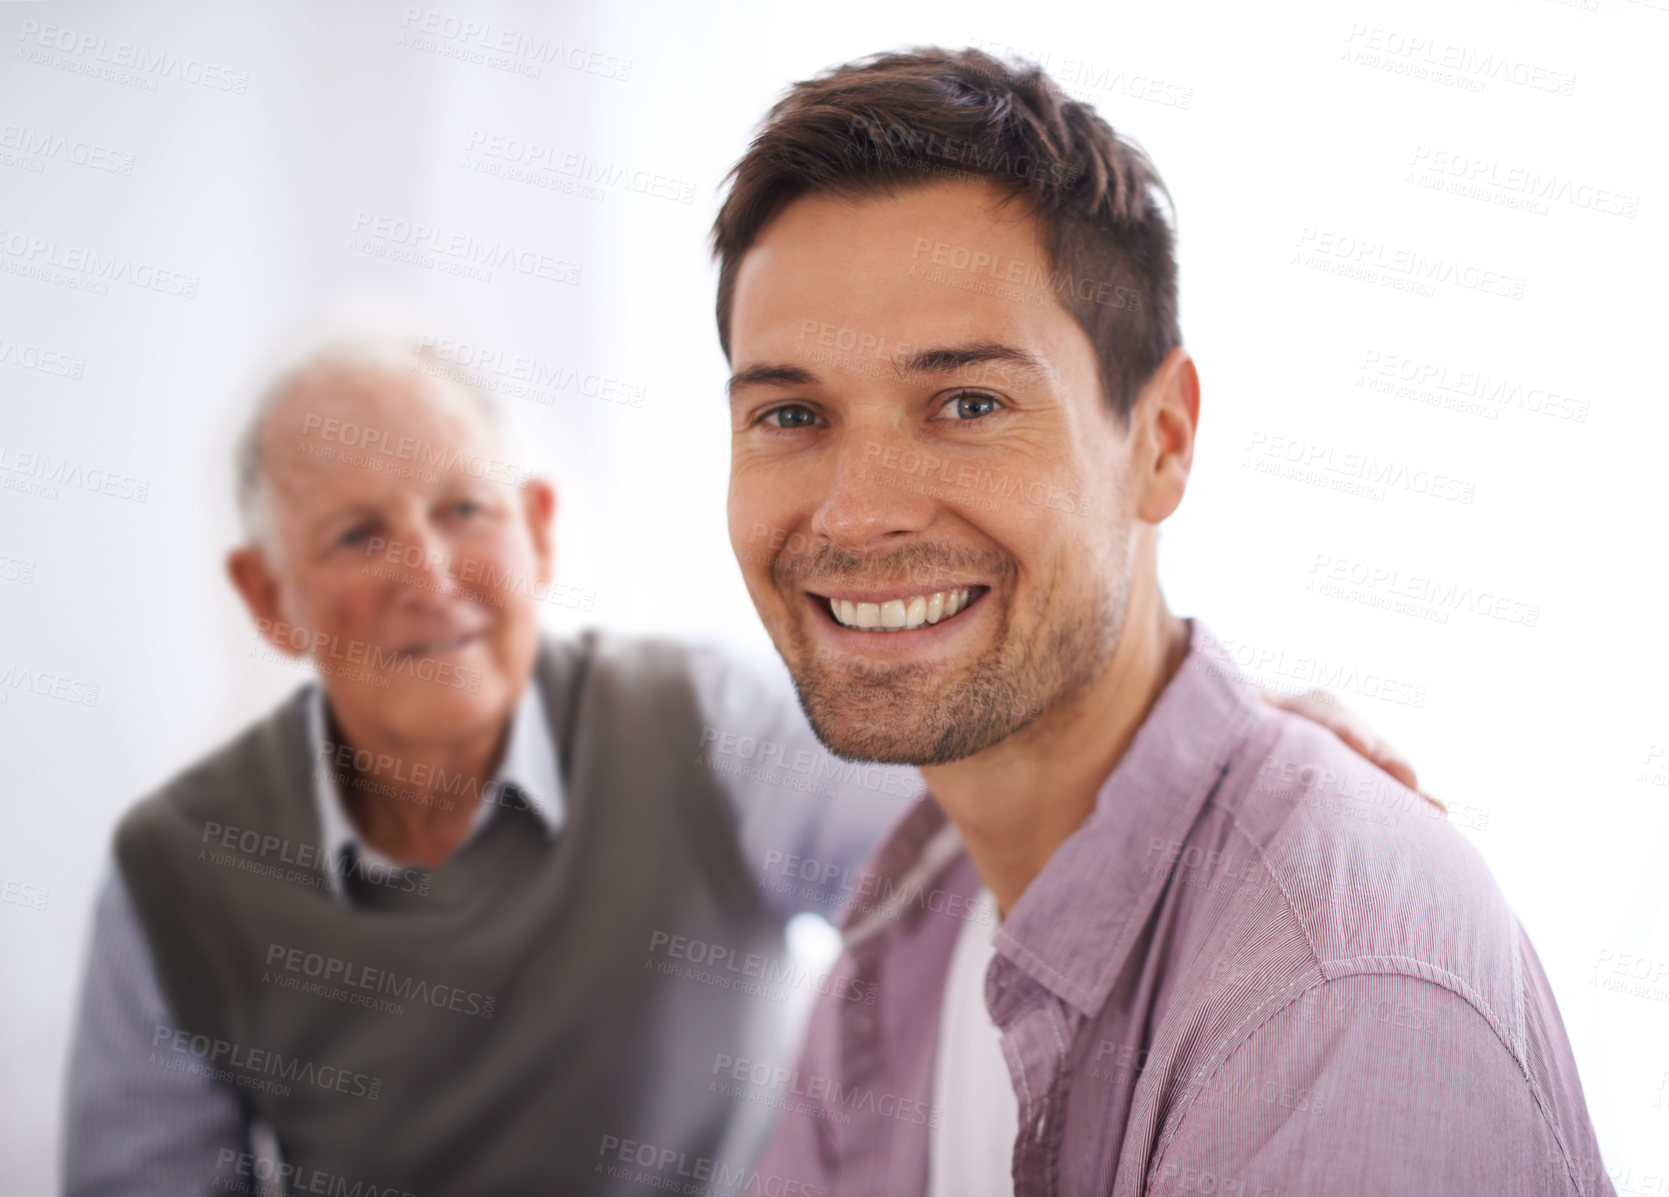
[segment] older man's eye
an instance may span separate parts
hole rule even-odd
[[[484,509],[480,503],[473,499],[463,499],[454,504],[453,510],[455,514],[468,517],[480,514]]]
[[[353,526],[344,531],[338,539],[341,544],[349,546],[357,546],[364,543],[372,534],[369,525],[362,524]]]
[[[996,397],[985,393],[975,392],[961,392],[948,398],[941,409],[950,418],[961,421],[971,421],[991,414],[999,408],[1000,404]]]

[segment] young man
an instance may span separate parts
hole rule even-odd
[[[540,603],[555,600],[554,487],[521,467],[488,394],[417,349],[373,344],[326,349],[280,377],[251,416],[237,463],[247,540],[227,557],[228,571],[254,622],[258,651],[309,666],[318,679],[133,807],[116,831],[113,874],[97,905],[67,1090],[64,1192],[135,1197],[257,1191],[377,1194],[643,1193],[690,1176],[750,1180],[772,1106],[736,1080],[788,1069],[785,1012],[801,993],[836,992],[863,1005],[871,999],[783,957],[783,924],[792,913],[868,902],[859,884],[844,884],[920,785],[913,770],[844,766],[817,745],[788,687],[725,655],[657,639],[539,634]],[[1359,731],[1353,742],[1387,760],[1385,749]],[[1314,712],[1349,736],[1337,710]]]
[[[839,756],[919,765],[930,791],[871,857],[876,904],[847,916],[842,974],[879,995],[874,1008],[824,999],[792,1088],[812,1109],[783,1115],[762,1172],[838,1194],[1610,1193],[1557,1009],[1534,952],[1476,853],[1412,793],[1308,723],[1259,704],[1203,624],[1171,614],[1156,582],[1157,528],[1183,500],[1200,416],[1200,382],[1178,331],[1176,269],[1158,176],[1145,156],[1043,75],[978,53],[928,50],[855,62],[791,88],[737,167],[715,228],[720,338],[732,365],[731,535],[747,584],[820,739]]]

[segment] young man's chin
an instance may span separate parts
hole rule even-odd
[[[848,721],[811,716],[810,721],[818,740],[834,756],[845,761],[886,765],[918,766],[924,763],[935,763],[932,749],[920,743],[915,729],[899,727],[895,724],[867,726],[855,725]]]
[[[1019,710],[1005,686],[986,687],[956,674],[940,675],[938,670],[858,680],[835,667],[795,676],[801,699],[814,732],[829,751],[843,759],[892,765],[925,766],[945,764],[972,756],[1003,739],[1027,721],[1035,703],[1024,703]]]

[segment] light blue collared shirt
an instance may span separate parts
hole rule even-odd
[[[462,844],[471,841],[504,804],[499,800],[507,786],[514,786],[554,840],[564,825],[566,810],[556,747],[550,738],[547,712],[538,685],[529,684],[512,715],[506,748],[494,779],[485,787],[471,826]],[[334,893],[343,897],[343,855],[351,848],[364,868],[396,874],[405,868],[366,843],[348,816],[345,803],[334,782],[328,759],[339,751],[351,754],[351,747],[331,740],[323,688],[314,684],[306,696],[306,725],[313,771],[313,790],[320,831],[322,857],[333,866],[326,870]]]

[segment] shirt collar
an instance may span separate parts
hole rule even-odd
[[[507,785],[514,785],[553,839],[565,823],[565,800],[557,754],[544,701],[536,682],[530,682],[512,714],[508,742],[498,771],[489,784],[465,842],[474,837],[500,804],[495,800]],[[398,868],[364,842],[346,811],[328,759],[339,749],[331,740],[323,688],[314,683],[305,697],[307,733],[313,779],[313,794],[320,831],[320,846],[330,885],[339,898],[343,894],[340,866],[344,850],[351,847],[363,863],[384,868]]]
[[[996,936],[996,951],[1047,989],[1088,1016],[1101,1009],[1166,884],[1168,869],[1154,869],[1152,845],[1181,842],[1258,716],[1258,701],[1221,645],[1199,620],[1189,620],[1189,651],[1099,791],[1095,807],[1082,826],[1064,841],[1004,919]],[[926,797],[906,815],[876,853],[876,870],[895,900],[847,921],[846,945],[854,951],[895,924],[907,894],[932,881],[962,855],[960,838],[936,802]]]

